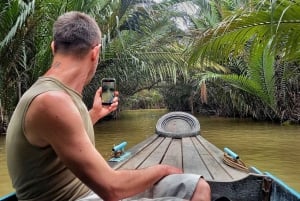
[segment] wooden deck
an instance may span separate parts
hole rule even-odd
[[[242,179],[248,175],[248,173],[230,167],[223,162],[224,153],[218,148],[216,146],[209,142],[200,135],[180,138],[162,137],[155,134],[154,135],[130,149],[125,152],[131,152],[129,157],[120,162],[108,162],[115,169],[138,169],[147,167],[156,164],[167,164],[183,169],[184,173],[191,173],[203,175],[206,180],[217,181],[230,181]]]

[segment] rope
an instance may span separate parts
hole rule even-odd
[[[243,161],[239,159],[235,159],[231,157],[226,153],[224,153],[223,162],[229,166],[236,169],[249,173],[249,169],[248,168]]]

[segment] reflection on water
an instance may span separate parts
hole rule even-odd
[[[222,118],[212,118],[197,116],[201,124],[201,135],[221,149],[228,147],[235,152],[239,154],[240,157],[246,164],[254,166],[263,172],[268,171],[282,180],[297,191],[300,191],[300,126],[282,126],[265,123],[254,122],[249,120],[230,119]],[[95,126],[96,140],[96,147],[107,160],[110,157],[112,146],[127,140],[127,149],[142,141],[148,137],[154,134],[156,122],[167,111],[163,110],[141,110],[139,111],[122,111],[121,118],[115,121],[104,121],[99,123]],[[13,191],[7,173],[5,161],[4,145],[5,137],[1,135],[0,140],[0,196]]]

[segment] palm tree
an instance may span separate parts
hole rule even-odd
[[[101,77],[112,76],[117,76],[118,83],[123,83],[119,86],[119,90],[124,98],[132,95],[142,90],[162,87],[161,82],[168,83],[176,83],[178,79],[188,80],[189,75],[188,70],[187,56],[184,52],[190,39],[187,35],[185,31],[180,29],[175,22],[178,17],[186,18],[188,15],[184,12],[176,10],[179,3],[182,4],[182,1],[170,1],[154,4],[149,1],[145,3],[132,4],[130,9],[122,15],[116,15],[119,23],[115,30],[109,30],[110,35],[104,37],[105,41],[101,64],[95,78],[92,82],[93,87],[99,86],[99,81]],[[198,68],[202,69],[207,65],[197,65]],[[214,68],[223,68],[216,64]],[[91,94],[92,88],[87,94]]]
[[[177,74],[186,74],[186,70],[181,66],[188,66],[181,54],[182,48],[177,45],[172,38],[183,34],[176,31],[176,28],[172,22],[168,21],[171,17],[164,15],[160,15],[160,11],[168,6],[172,6],[172,3],[155,4],[151,1],[147,1],[143,4],[139,1],[128,0],[116,1],[111,0],[101,1],[92,1],[88,0],[82,1],[75,0],[63,1],[54,0],[48,1],[15,1],[1,1],[1,26],[2,30],[0,43],[1,69],[0,75],[1,79],[0,83],[1,101],[5,114],[9,117],[22,93],[36,80],[38,76],[42,75],[50,65],[52,55],[50,49],[50,44],[52,36],[52,25],[55,19],[64,12],[72,10],[76,10],[85,12],[95,17],[101,28],[103,33],[103,50],[101,67],[98,76],[117,76],[117,79],[121,82],[129,81],[132,87],[130,91],[126,91],[127,87],[123,88],[124,93],[130,95],[144,88],[149,88],[162,79],[167,79],[171,77],[176,81]],[[92,94],[95,92],[88,89],[100,84],[96,75],[95,83],[87,88],[87,94]],[[170,45],[167,48],[165,44]]]
[[[104,10],[109,10],[113,1],[89,1],[91,0],[81,1],[76,0],[64,1],[53,0],[37,1],[33,0],[29,1],[23,1],[14,0],[10,1],[1,1],[0,5],[2,9],[0,15],[1,26],[0,41],[0,83],[1,111],[7,122],[16,104],[23,93],[34,81],[46,71],[50,65],[52,54],[50,48],[50,44],[52,36],[52,26],[54,21],[58,16],[67,11],[74,10],[82,11],[94,16],[98,20],[106,17],[98,11]]]
[[[2,9],[0,16],[1,25],[0,57],[0,94],[2,106],[4,116],[11,113],[13,106],[18,100],[22,93],[22,90],[26,87],[24,84],[28,78],[28,71],[30,68],[30,60],[29,55],[33,56],[33,43],[32,36],[33,34],[31,29],[34,25],[27,20],[34,10],[35,1],[27,3],[15,1],[1,1],[0,5]]]
[[[283,62],[289,62],[299,60],[299,40],[297,34],[300,29],[300,4],[292,1],[282,0],[284,1],[275,1],[271,4],[264,1],[259,5],[259,9],[248,11],[238,12],[223,22],[218,27],[209,30],[200,36],[194,48],[190,60],[190,64],[201,62],[205,59],[210,59],[225,65],[229,58],[236,57],[242,57],[248,61],[247,70],[239,74],[232,73],[228,74],[206,73],[201,76],[201,82],[205,82],[216,78],[221,79],[232,86],[259,98],[263,105],[270,109],[267,115],[272,119],[276,119],[287,120],[286,111],[279,110],[276,92],[278,87],[275,81],[282,80],[281,85],[286,80],[292,80],[292,83],[299,82],[299,66],[294,69],[295,74],[290,74],[287,72],[288,68],[284,68],[279,64]],[[297,96],[297,91],[299,91],[299,86],[290,94],[283,94],[286,96]],[[290,87],[286,81],[286,85],[285,88]]]

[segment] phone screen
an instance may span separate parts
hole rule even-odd
[[[114,98],[114,94],[116,86],[116,80],[113,78],[106,78],[102,79],[102,104],[104,105],[108,105],[112,104],[113,98]]]

